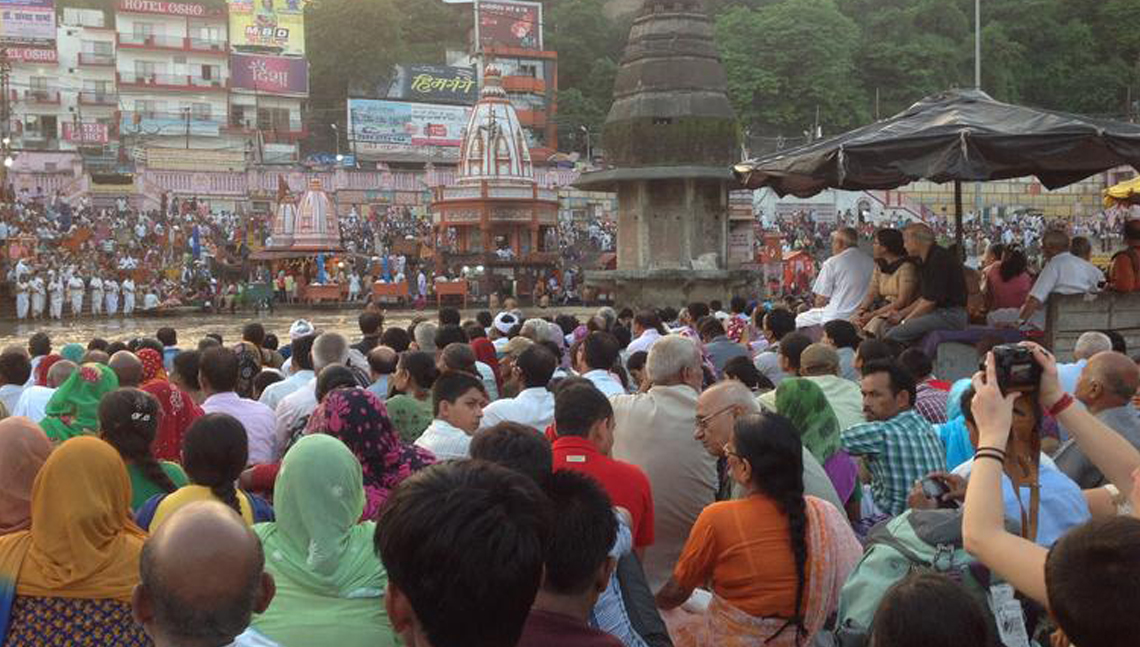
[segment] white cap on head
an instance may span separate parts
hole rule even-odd
[[[294,340],[313,334],[315,330],[311,323],[303,319],[299,319],[292,324],[289,331],[290,338]]]
[[[518,318],[514,315],[508,312],[500,312],[494,319],[492,325],[495,329],[504,334],[508,334],[513,327],[518,324]]]

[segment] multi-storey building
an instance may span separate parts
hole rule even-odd
[[[222,130],[228,116],[229,60],[226,13],[223,8],[204,4],[150,0],[120,0],[115,16],[116,72],[121,117],[119,134],[125,145],[140,148],[220,149],[243,146],[242,138],[229,138]]]

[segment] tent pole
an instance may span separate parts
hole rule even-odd
[[[955,241],[958,249],[958,253],[960,260],[964,259],[963,232],[963,209],[962,186],[961,181],[955,180],[954,185],[955,213]]]

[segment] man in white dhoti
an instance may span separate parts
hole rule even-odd
[[[67,286],[70,298],[72,312],[74,317],[78,317],[82,315],[84,295],[85,295],[85,287],[83,279],[76,274],[74,274],[68,279]]]
[[[123,314],[128,316],[132,314],[135,308],[136,290],[136,284],[128,274],[122,282],[121,286],[122,290],[123,310]]]
[[[106,303],[106,308],[108,316],[115,316],[118,312],[120,289],[118,284],[113,278],[103,281]]]
[[[31,313],[33,319],[40,319],[44,313],[46,301],[46,286],[43,277],[37,273],[33,273],[29,286],[31,297]]]
[[[30,288],[29,281],[26,274],[18,274],[16,285],[16,311],[18,320],[23,320],[27,318],[30,306],[29,292]]]
[[[64,284],[59,275],[58,276],[53,269],[49,274],[48,290],[49,294],[50,312],[50,317],[55,320],[60,320],[62,316],[64,297]]]
[[[104,283],[98,276],[94,276],[90,281],[91,293],[91,310],[93,315],[99,315],[103,313],[104,307]]]

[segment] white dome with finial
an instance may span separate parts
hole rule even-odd
[[[515,110],[502,86],[502,72],[491,63],[485,69],[480,99],[472,109],[464,134],[464,138],[460,151],[459,170],[457,180],[458,184],[477,184],[482,181],[535,184],[533,166],[527,141]]]

